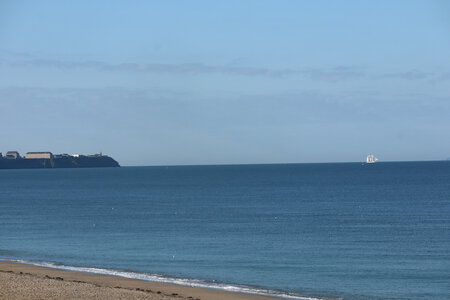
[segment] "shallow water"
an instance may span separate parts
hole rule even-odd
[[[151,167],[133,167],[86,169],[0,170],[0,257],[18,259],[66,268],[81,267],[97,268],[122,275],[158,280],[229,289],[323,298],[364,299],[449,299],[450,253],[450,161],[437,162],[410,162],[364,165],[360,163]]]

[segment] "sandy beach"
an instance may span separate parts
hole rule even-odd
[[[4,261],[0,261],[0,299],[6,299],[10,300],[17,299],[156,299],[206,299],[229,300],[235,299],[254,300],[275,299],[268,297],[209,289],[195,288],[170,284],[156,283],[118,277],[67,271]]]

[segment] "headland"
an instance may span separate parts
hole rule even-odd
[[[23,158],[18,151],[8,151],[4,157],[0,151],[0,169],[25,169],[48,168],[81,168],[104,167],[120,167],[119,163],[111,157],[102,154],[102,153],[90,155],[70,154],[54,154],[50,152],[28,152]]]

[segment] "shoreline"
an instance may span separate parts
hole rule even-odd
[[[91,273],[86,273],[32,265],[23,263],[5,260],[0,260],[0,299],[68,299],[72,298],[93,299],[163,299],[167,300],[172,299],[201,299],[234,300],[238,299],[249,300],[259,300],[282,299],[278,297],[228,291],[216,289],[193,287],[167,283],[153,282],[116,276]]]

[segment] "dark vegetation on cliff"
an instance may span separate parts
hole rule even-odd
[[[103,155],[101,156],[67,156],[55,158],[53,157],[49,159],[42,158],[34,159],[25,159],[21,158],[15,159],[10,159],[0,158],[0,169],[20,169],[43,168],[77,168],[100,167],[117,167],[121,166],[112,158],[108,156]]]

